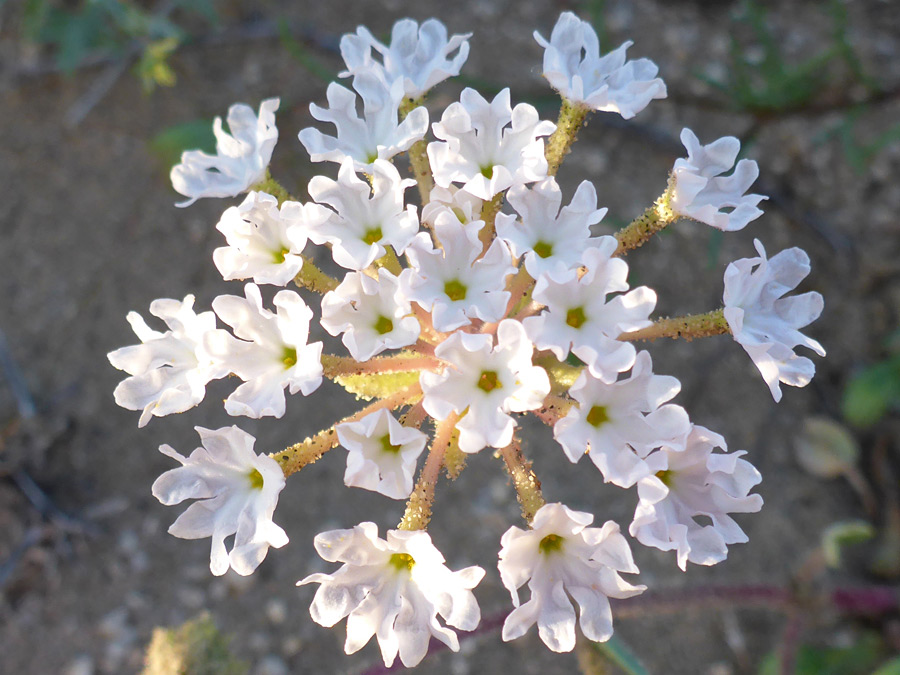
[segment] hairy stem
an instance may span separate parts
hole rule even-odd
[[[382,409],[392,410],[417,399],[421,394],[421,388],[418,383],[393,395],[377,401],[313,436],[280,451],[268,455],[279,463],[286,477],[297,472],[307,465],[313,463],[323,456],[327,451],[337,446],[339,442],[335,429],[338,424],[355,422],[372,413]]]
[[[422,206],[429,202],[431,191],[434,185],[433,177],[427,153],[427,142],[423,139],[413,144],[408,151],[408,155],[411,167],[417,183]],[[400,117],[402,121],[410,112],[424,103],[424,97],[417,99],[406,98],[400,105]]]
[[[414,405],[405,413],[400,417],[399,421],[402,426],[419,429],[427,416],[425,409],[421,400]]]
[[[298,286],[309,289],[316,293],[323,295],[329,291],[334,290],[339,284],[338,280],[325,273],[320,269],[307,257],[303,255],[303,264],[301,269],[294,279],[294,283]]]
[[[578,131],[583,124],[590,109],[582,105],[563,99],[557,123],[557,127],[547,142],[545,154],[548,164],[548,175],[555,176],[562,162],[576,139]]]
[[[689,341],[699,338],[731,333],[730,328],[724,316],[724,309],[720,308],[703,314],[690,315],[661,319],[645,328],[620,334],[618,340],[627,341],[654,340],[660,338],[682,338]]]
[[[484,221],[484,225],[479,233],[479,238],[483,245],[482,254],[483,256],[495,238],[495,222],[497,214],[501,210],[504,197],[502,192],[496,195],[489,201],[483,203],[480,217]]]
[[[505,316],[513,316],[523,308],[530,303],[535,281],[526,270],[523,264],[509,282],[507,290],[510,292],[510,298]]]
[[[402,271],[402,267],[397,255],[392,246],[385,246],[386,251],[385,255],[378,259],[373,263],[376,268],[383,268],[385,269],[395,276],[399,276]],[[377,273],[375,277],[377,280]]]
[[[417,354],[400,353],[395,355],[372,358],[364,362],[357,361],[351,357],[323,354],[322,360],[324,375],[331,379],[342,376],[353,375],[375,374],[439,369],[444,364],[441,360],[431,356],[421,356]]]
[[[534,412],[535,416],[547,425],[552,426],[560,419],[565,416],[573,404],[572,400],[551,394],[544,398],[544,406]]]
[[[419,478],[407,503],[406,509],[398,528],[402,530],[424,530],[430,521],[436,485],[443,463],[444,455],[449,445],[454,428],[458,419],[458,414],[452,413],[446,420],[436,422],[434,437],[425,463],[421,471]]]
[[[280,207],[286,201],[295,201],[288,191],[277,181],[272,177],[268,169],[266,169],[266,178],[250,187],[250,190],[266,193],[276,198]]]
[[[522,511],[523,518],[530,524],[538,510],[545,504],[541,489],[541,484],[532,468],[532,464],[522,455],[520,440],[514,439],[512,443],[499,451],[506,464],[507,469],[513,482]]]
[[[615,234],[619,243],[614,255],[619,256],[639,247],[648,241],[656,234],[677,220],[679,216],[673,211],[670,205],[672,187],[670,181],[670,187],[657,199],[655,203],[646,209],[643,214]]]

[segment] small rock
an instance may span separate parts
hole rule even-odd
[[[129,612],[127,607],[121,607],[106,614],[98,623],[98,632],[100,636],[106,639],[113,640],[117,639],[129,630],[127,625]]]
[[[259,663],[253,672],[256,675],[289,675],[290,671],[287,665],[283,659],[276,655],[268,655]]]
[[[287,603],[280,599],[276,598],[269,601],[266,606],[265,611],[268,621],[274,625],[281,625],[286,621],[288,613]]]
[[[63,675],[94,675],[95,669],[94,660],[88,655],[83,654],[76,657],[64,668]]]
[[[302,640],[296,636],[289,636],[283,640],[281,646],[281,652],[284,657],[289,658],[294,657],[302,651],[304,645]]]

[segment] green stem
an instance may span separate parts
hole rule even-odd
[[[524,519],[530,524],[538,510],[545,504],[541,489],[541,484],[532,468],[532,464],[522,455],[520,443],[516,438],[512,443],[499,451],[506,464],[507,469],[514,484]]]
[[[433,178],[429,160],[427,154],[427,142],[423,139],[413,144],[408,151],[409,161],[418,186],[422,207],[429,202],[431,190],[434,186]],[[404,119],[414,109],[424,103],[424,97],[417,99],[406,98],[400,105],[400,119]]]
[[[338,280],[325,273],[320,269],[307,257],[303,255],[303,265],[300,271],[293,280],[295,284],[323,295],[327,292],[335,289],[339,284]]]
[[[425,530],[430,521],[436,485],[443,465],[444,455],[449,445],[458,417],[456,413],[451,413],[445,420],[436,422],[434,438],[417,483],[407,503],[406,509],[398,528],[402,530]]]
[[[355,422],[372,413],[382,409],[392,410],[402,406],[421,395],[421,387],[417,384],[389,397],[376,401],[321,432],[281,451],[268,455],[279,463],[286,477],[301,470],[305,466],[313,463],[323,456],[329,450],[337,446],[339,442],[335,428],[339,424]]]
[[[720,308],[703,314],[689,315],[658,320],[650,326],[645,328],[620,334],[617,340],[624,341],[653,340],[659,338],[682,338],[689,341],[699,338],[731,333],[730,328],[724,316],[724,309]]]
[[[555,176],[561,164],[576,139],[578,131],[583,124],[590,109],[584,106],[571,102],[564,97],[557,122],[557,127],[547,142],[545,154],[548,164],[548,175]]]
[[[513,316],[530,302],[535,281],[526,270],[523,264],[507,285],[507,289],[510,293],[510,299],[507,307],[506,316]]]
[[[324,375],[330,379],[337,377],[352,375],[377,374],[426,370],[435,370],[444,365],[442,361],[432,356],[423,356],[419,354],[402,354],[372,358],[364,362],[359,362],[350,357],[327,354],[322,354],[322,360]]]
[[[482,256],[487,250],[495,237],[495,223],[496,217],[502,207],[504,195],[502,192],[495,195],[491,200],[483,202],[480,219],[484,221],[484,225],[479,233],[479,238],[483,245]]]
[[[652,238],[656,234],[677,220],[679,216],[673,211],[670,204],[672,190],[668,188],[651,206],[646,209],[642,215],[620,230],[615,235],[619,243],[618,247],[614,255],[622,255],[641,246]]]
[[[279,207],[285,201],[294,201],[289,192],[277,181],[272,176],[267,168],[265,179],[254,185],[250,189],[255,191],[267,193],[275,197],[278,201]]]
[[[401,265],[397,255],[392,246],[387,245],[385,248],[386,252],[384,256],[374,261],[375,268],[384,268],[395,276],[399,276],[402,271]]]

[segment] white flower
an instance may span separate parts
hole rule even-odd
[[[266,416],[283,417],[285,410],[284,388],[289,387],[292,395],[300,391],[306,396],[317,389],[321,382],[323,370],[321,363],[322,342],[307,344],[310,318],[314,315],[299,295],[292,291],[278,291],[273,300],[277,314],[264,308],[259,288],[250,282],[245,287],[245,297],[227,295],[219,296],[213,300],[212,306],[218,317],[231,327],[238,340],[222,329],[206,334],[205,347],[225,368],[245,381],[225,400],[225,409],[231,415],[243,415],[255,418]]]
[[[499,324],[497,331],[497,346],[493,345],[492,335],[455,332],[435,349],[435,355],[450,364],[442,373],[421,372],[420,380],[424,394],[423,403],[425,409],[434,419],[444,420],[453,412],[465,413],[456,425],[459,435],[459,449],[467,453],[477,452],[486,446],[501,448],[511,444],[515,422],[508,412],[522,412],[539,408],[551,387],[545,370],[532,364],[533,347],[520,323],[507,318]]]
[[[323,296],[321,325],[333,336],[343,333],[342,341],[356,361],[362,362],[387,349],[395,349],[414,344],[419,336],[420,326],[416,318],[411,315],[411,306],[400,291],[399,279],[383,268],[378,270],[378,280],[362,273],[348,273],[338,287]]]
[[[580,403],[554,425],[554,436],[574,464],[587,452],[606,480],[626,489],[648,474],[649,470],[643,459],[655,448],[665,445],[675,451],[683,449],[690,426],[688,415],[680,406],[664,403],[674,397],[681,388],[676,377],[653,375],[650,354],[642,350],[637,356],[630,377],[608,384],[583,371],[568,393]]]
[[[343,36],[340,45],[341,54],[347,66],[347,71],[340,73],[341,77],[366,73],[378,73],[389,83],[402,82],[404,96],[417,99],[434,86],[449,77],[457,76],[468,55],[469,45],[467,41],[471,34],[455,35],[448,39],[446,27],[436,19],[428,19],[419,26],[414,20],[406,18],[396,22],[392,28],[391,43],[389,47],[375,39],[365,26],[358,27],[356,35],[348,34]],[[373,50],[381,54],[383,63],[379,63],[372,55]]]
[[[467,224],[481,219],[481,213],[484,201],[468,192],[452,185],[447,188],[436,186],[432,188],[428,203],[422,207],[421,219],[423,224],[434,225],[438,215],[449,209],[461,223]]]
[[[355,173],[352,161],[347,159],[341,165],[337,182],[323,176],[316,176],[309,182],[308,193],[317,202],[330,205],[337,212],[316,231],[326,240],[332,242],[332,255],[335,263],[352,270],[363,270],[387,252],[385,246],[391,245],[398,254],[403,252],[419,228],[415,205],[404,206],[404,191],[416,182],[411,179],[401,179],[398,170],[387,160],[376,160],[372,165],[372,188]]]
[[[277,199],[266,193],[251,191],[240,206],[228,208],[223,214],[216,228],[225,235],[228,246],[217,248],[213,254],[213,260],[225,280],[252,278],[256,283],[283,286],[292,280],[301,269],[303,260],[301,254],[307,242],[307,230],[319,227],[331,215],[328,210],[315,204],[303,205],[297,202],[285,201],[279,210]]]
[[[498,566],[503,584],[510,591],[515,608],[505,620],[502,635],[504,642],[523,636],[533,624],[537,622],[540,638],[553,652],[568,652],[574,648],[576,619],[572,598],[580,606],[580,629],[588,639],[599,642],[608,640],[613,633],[610,597],[620,599],[632,597],[644,591],[646,586],[633,586],[622,579],[618,572],[639,573],[627,543],[615,522],[607,521],[602,528],[588,528],[594,517],[588,513],[573,511],[558,503],[544,505],[537,513],[528,532],[512,526],[502,537]],[[531,592],[531,600],[520,606],[518,591],[527,581]]]
[[[511,294],[505,290],[506,277],[515,272],[506,244],[499,240],[494,241],[482,257],[483,246],[478,235],[485,222],[480,220],[463,225],[452,212],[446,209],[436,216],[433,228],[442,248],[435,248],[428,232],[419,233],[413,240],[406,252],[411,266],[401,274],[401,282],[407,297],[432,313],[434,327],[440,331],[450,331],[470,323],[472,317],[488,322],[498,321],[503,317]]]
[[[426,444],[427,436],[417,429],[402,426],[387,410],[383,409],[366,416],[357,422],[340,424],[335,427],[341,445],[349,451],[344,479],[345,485],[375,491],[395,499],[407,499],[413,490],[413,476],[418,458]]]
[[[476,565],[453,573],[444,564],[444,559],[425,531],[388,530],[386,540],[379,538],[377,526],[365,521],[352,529],[328,531],[315,536],[315,548],[325,561],[345,563],[333,574],[311,574],[297,584],[320,583],[310,608],[312,619],[324,627],[331,627],[347,616],[347,637],[344,648],[347,654],[355,653],[376,636],[385,665],[389,668],[398,654],[405,667],[415,666],[425,657],[431,636],[457,651],[459,647],[457,634],[437,621],[439,614],[449,626],[468,631],[474,630],[480,620],[480,611],[472,590],[484,576],[484,570]]]
[[[187,459],[168,445],[159,446],[162,453],[179,461],[184,466],[164,472],[152,485],[152,494],[166,506],[178,504],[187,499],[199,499],[185,510],[170,527],[168,533],[187,540],[211,537],[210,571],[217,576],[225,574],[230,567],[243,576],[251,574],[264,559],[270,546],[280,548],[288,542],[287,534],[271,520],[280,494],[285,484],[283,472],[277,462],[266,455],[258,455],[253,451],[254,437],[235,426],[211,430],[196,426],[203,447],[196,448]],[[226,551],[225,539],[233,534],[234,540],[231,551]]]
[[[673,170],[674,187],[668,204],[676,214],[699,221],[724,231],[738,231],[764,213],[756,206],[767,197],[757,194],[744,194],[758,177],[759,171],[757,163],[753,160],[743,159],[734,164],[740,148],[739,139],[732,137],[723,137],[705,146],[701,146],[697,137],[690,129],[686,128],[681,131],[681,140],[688,151],[688,157],[676,160]],[[734,166],[734,172],[729,176],[721,176]]]
[[[810,383],[816,368],[810,359],[794,354],[795,346],[802,345],[825,357],[826,352],[820,343],[804,335],[799,330],[819,317],[823,308],[823,297],[817,292],[809,292],[789,297],[782,297],[797,286],[810,272],[809,256],[800,248],[785,249],[767,261],[765,250],[760,240],[753,240],[760,257],[737,260],[728,265],[724,278],[724,314],[735,340],[744,347],[767,383],[775,401],[780,401],[782,394],[779,383],[802,387]]]
[[[278,136],[274,114],[280,104],[280,98],[271,98],[261,102],[258,117],[249,106],[242,104],[231,105],[226,118],[232,135],[223,132],[221,117],[215,117],[213,129],[216,139],[216,156],[197,150],[182,153],[181,163],[172,168],[170,176],[174,189],[190,199],[175,205],[179,207],[185,207],[204,197],[228,197],[237,195],[264,179]]]
[[[108,359],[113,366],[131,375],[116,386],[114,396],[117,404],[125,409],[142,411],[138,425],[144,427],[152,416],[163,416],[188,410],[204,400],[206,383],[225,376],[228,371],[215,363],[203,347],[204,336],[216,328],[215,315],[208,311],[198,315],[193,311],[194,295],[188,295],[182,302],[172,299],[157,299],[150,304],[150,313],[165,322],[170,329],[164,333],[151,330],[138,312],[130,312],[126,317],[142,344],[123,347],[108,354]]]
[[[522,219],[518,223],[515,216],[507,214],[498,214],[496,220],[497,236],[507,242],[516,258],[524,255],[525,268],[535,280],[542,274],[554,271],[564,273],[578,266],[584,249],[598,244],[598,239],[590,239],[590,226],[599,222],[606,215],[607,209],[597,209],[597,196],[593,185],[588,181],[582,181],[569,205],[561,209],[562,193],[555,179],[550,176],[529,189],[524,186],[514,186],[507,194],[507,199]]]
[[[556,127],[552,122],[540,120],[534,106],[522,103],[511,109],[509,88],[503,89],[490,103],[472,88],[465,88],[460,98],[445,109],[440,122],[432,125],[434,134],[440,141],[429,143],[427,151],[436,184],[447,188],[452,182],[463,183],[463,189],[480,198],[486,200],[515,184],[534,182],[547,176],[547,167],[542,136],[550,135]]]
[[[543,74],[554,88],[566,99],[598,111],[617,112],[625,119],[630,119],[645,108],[651,100],[665,98],[667,94],[664,82],[656,76],[659,68],[652,61],[643,58],[626,62],[626,50],[634,43],[628,40],[615,50],[601,57],[598,38],[592,26],[571,12],[563,12],[554,26],[549,43],[536,31],[533,36],[544,49]]]
[[[352,158],[356,171],[371,172],[373,163],[376,159],[387,160],[410,147],[428,132],[428,111],[422,106],[410,111],[403,121],[398,123],[398,108],[403,97],[402,82],[390,88],[379,77],[369,73],[361,73],[354,78],[353,86],[363,100],[363,118],[358,118],[355,93],[333,81],[327,88],[328,109],[310,103],[310,112],[315,119],[333,124],[336,128],[336,137],[326,135],[311,126],[299,131],[299,139],[308,152],[313,162],[330,161],[341,163],[348,158]]]
[[[656,295],[652,289],[640,287],[607,300],[607,294],[628,290],[628,266],[623,259],[611,257],[617,246],[616,238],[605,236],[597,239],[599,246],[584,250],[582,261],[587,271],[579,280],[574,272],[558,279],[544,274],[536,283],[533,295],[534,300],[547,306],[547,311],[524,320],[526,330],[538,349],[550,349],[561,362],[566,358],[570,350],[588,365],[593,375],[612,383],[620,373],[633,367],[636,352],[632,344],[615,339],[622,333],[650,325],[649,316],[655,307]]]
[[[727,450],[723,437],[695,424],[684,449],[677,452],[665,447],[652,453],[646,460],[652,474],[638,481],[639,504],[628,532],[643,544],[665,550],[676,550],[679,568],[685,570],[687,561],[703,565],[712,565],[727,558],[727,544],[748,542],[747,536],[728,514],[756,512],[763,506],[760,495],[749,495],[749,491],[762,480],[759,473],[748,461],[739,458],[746,452],[712,453],[715,447]],[[711,524],[701,524],[695,519],[700,515]]]

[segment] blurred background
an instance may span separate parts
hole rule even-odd
[[[716,567],[678,570],[673,556],[633,544],[642,582],[659,595],[617,608],[615,654],[592,672],[736,674],[785,672],[842,674],[900,672],[900,619],[896,605],[900,554],[900,4],[891,0],[765,2],[737,0],[522,0],[266,2],[199,0],[27,0],[0,5],[0,462],[0,671],[76,675],[139,672],[154,626],[176,626],[207,609],[247,673],[382,673],[375,641],[353,657],[342,654],[344,627],[326,631],[308,617],[313,588],[294,589],[295,580],[326,568],[311,546],[315,533],[368,520],[394,528],[404,505],[343,485],[344,455],[338,450],[289,479],[275,516],[292,540],[248,578],[210,576],[208,540],[186,542],[165,534],[180,510],[163,508],[149,493],[154,478],[174,465],[156,450],[164,442],[186,454],[197,445],[194,424],[214,428],[236,422],[258,437],[257,450],[274,451],[316,432],[359,404],[328,383],[311,398],[293,397],[283,420],[229,419],[219,403],[230,388],[212,386],[199,409],[137,427],[137,414],[115,407],[111,393],[122,375],[107,363],[105,353],[136,340],[124,318],[129,309],[145,314],[152,299],[196,294],[198,309],[241,286],[222,282],[210,256],[223,239],[213,226],[230,200],[205,200],[179,211],[167,174],[184,148],[212,147],[211,122],[231,104],[281,96],[272,174],[301,199],[313,174],[336,174],[335,165],[311,165],[295,134],[312,123],[307,105],[324,102],[326,84],[340,71],[339,36],[363,24],[384,39],[396,19],[439,17],[453,33],[474,32],[463,78],[437,86],[427,101],[434,121],[465,85],[489,95],[509,85],[514,102],[527,101],[555,121],[560,101],[540,76],[542,53],[531,31],[548,36],[560,12],[569,9],[594,22],[604,52],[631,39],[630,58],[649,57],[657,63],[670,93],[628,123],[607,113],[592,116],[558,176],[568,200],[581,179],[592,180],[609,214],[595,231],[609,234],[641,213],[662,191],[686,125],[706,143],[726,134],[741,138],[744,155],[759,161],[766,214],[741,232],[728,235],[684,221],[628,257],[633,281],[658,290],[658,316],[707,311],[721,305],[722,275],[729,261],[754,255],[752,238],[760,238],[770,253],[800,245],[812,258],[812,273],[800,287],[825,295],[825,312],[807,331],[829,350],[810,387],[786,390],[777,406],[745,352],[726,335],[692,343],[658,342],[649,346],[658,372],[679,376],[684,388],[678,399],[695,421],[719,432],[762,471],[763,512],[738,518],[751,539]],[[453,569],[477,563],[489,571],[477,593],[485,618],[502,617],[510,605],[495,568],[500,535],[522,519],[502,464],[486,451],[472,457],[460,481],[440,485],[431,535]],[[535,463],[547,498],[628,526],[637,494],[604,484],[593,467],[565,462],[547,429],[526,421],[526,453]],[[511,671],[549,675],[577,672],[577,656],[551,654],[532,633],[508,645],[494,628],[462,642],[461,653],[428,656],[420,672],[460,675]]]

